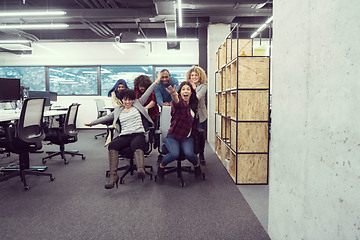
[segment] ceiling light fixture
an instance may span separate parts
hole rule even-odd
[[[182,27],[183,23],[182,14],[182,1],[180,0],[178,0],[178,8],[177,6],[178,10],[178,19],[179,27]]]
[[[271,16],[268,20],[253,33],[250,38],[254,38],[264,30],[273,20],[273,16]]]
[[[23,44],[30,43],[30,41],[28,40],[20,40],[14,39],[16,40],[0,40],[0,44]]]
[[[196,38],[144,38],[142,39],[135,39],[136,42],[183,42],[198,41],[198,39]]]
[[[67,13],[64,11],[0,11],[0,17],[17,17],[36,16],[55,16],[64,15]]]
[[[55,24],[14,24],[0,25],[0,29],[53,29],[66,28],[70,26],[67,24],[57,24],[53,23]]]

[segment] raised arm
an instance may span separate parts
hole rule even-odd
[[[166,89],[169,94],[171,95],[172,99],[175,103],[178,103],[179,101],[178,93],[176,91],[176,86],[173,88],[171,85]]]

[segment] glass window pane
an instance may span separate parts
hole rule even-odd
[[[119,79],[124,79],[130,89],[134,89],[134,80],[137,76],[142,75],[147,75],[152,79],[153,79],[152,72],[152,66],[101,66],[101,95],[103,96],[107,96],[108,92],[115,84]]]
[[[50,91],[57,92],[58,95],[97,95],[97,67],[49,67],[49,81]]]
[[[155,68],[155,72],[157,75],[158,71],[160,71],[164,69],[165,69],[169,70],[171,77],[174,77],[178,79],[179,83],[185,81],[186,73],[192,66],[190,65],[187,66],[156,66]]]
[[[0,77],[13,78],[17,78],[21,79],[21,85],[25,87],[29,87],[29,90],[38,91],[45,91],[46,86],[45,83],[45,67],[41,66],[32,67],[14,66],[8,67],[0,67]]]

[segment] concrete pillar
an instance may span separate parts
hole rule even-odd
[[[214,149],[215,143],[215,71],[217,70],[216,61],[216,52],[219,46],[224,43],[226,38],[230,31],[230,25],[222,24],[213,24],[208,26],[208,57],[207,69],[208,81],[207,107],[208,109],[208,134],[207,139],[209,143]]]
[[[268,232],[272,239],[333,239],[360,239],[360,124],[359,104],[360,100],[360,48],[357,40],[360,36],[360,6],[356,1],[296,0],[292,1],[278,0],[274,2],[274,32],[272,58],[272,121],[270,149],[269,210]]]

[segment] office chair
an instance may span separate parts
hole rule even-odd
[[[165,140],[168,131],[170,127],[171,119],[171,106],[163,106],[161,112],[159,116],[159,127],[155,133],[155,138],[156,146],[158,146],[158,150],[159,154],[158,158],[157,163],[160,164],[162,160],[164,155],[168,154],[168,151],[165,145]],[[164,176],[175,172],[177,173],[178,179],[181,187],[185,186],[184,178],[182,173],[187,172],[195,175],[195,171],[189,166],[182,166],[182,163],[186,158],[182,150],[180,149],[179,157],[176,159],[177,165],[175,166],[165,166]],[[195,142],[194,151],[197,152],[198,147]],[[202,173],[202,179],[205,180],[205,175],[206,174]],[[155,181],[157,181],[157,176],[155,176]]]
[[[124,177],[128,175],[130,173],[132,176],[136,169],[136,165],[134,163],[134,153],[131,149],[130,146],[119,151],[119,156],[120,158],[124,157],[128,159],[129,159],[129,164],[128,164],[124,166],[118,167],[117,171],[124,171],[120,178],[119,179],[120,184],[124,184]],[[153,127],[149,127],[149,129],[145,134],[145,138],[146,144],[147,142],[146,148],[144,153],[145,157],[149,155],[151,153],[152,149],[152,143],[151,139],[155,139],[151,136],[154,134],[155,128]],[[153,176],[151,172],[153,171],[153,167],[148,165],[144,165],[145,171],[145,174],[148,175],[150,180],[152,180]],[[110,177],[110,172],[108,169],[106,172],[106,177]],[[145,170],[147,169],[151,170],[150,171],[150,172]]]
[[[105,108],[105,104],[103,100],[101,99],[95,99],[97,110],[98,115],[97,118],[103,117],[103,116],[107,115],[107,110]],[[100,136],[102,136],[103,137],[108,135],[109,133],[109,128],[108,128],[112,123],[112,121],[109,122],[104,124],[107,126],[107,131],[103,133],[97,134],[93,137],[96,139]]]
[[[13,153],[19,154],[19,168],[9,170],[8,174],[1,178],[0,182],[7,180],[16,176],[20,176],[22,182],[23,182],[25,191],[30,188],[27,184],[25,176],[28,175],[49,176],[51,181],[55,179],[51,173],[46,173],[42,172],[47,167],[34,168],[30,167],[29,160],[29,153],[38,150],[42,148],[42,141],[45,135],[43,128],[43,118],[45,103],[45,98],[34,98],[32,99],[26,99],[23,104],[19,119],[16,124],[11,124],[6,127],[6,135],[8,142],[8,150]]]
[[[82,157],[83,161],[86,157],[82,154],[77,152],[79,150],[67,151],[65,149],[65,144],[77,142],[78,129],[76,127],[76,123],[79,106],[80,104],[74,103],[69,106],[68,111],[65,118],[65,122],[58,127],[60,128],[50,128],[46,134],[44,141],[48,141],[52,144],[60,145],[60,151],[52,152],[51,151],[45,152],[50,155],[43,158],[42,161],[45,165],[46,159],[50,159],[55,156],[60,155],[66,165],[69,163],[66,158],[64,154],[69,154],[73,156],[77,155]]]

